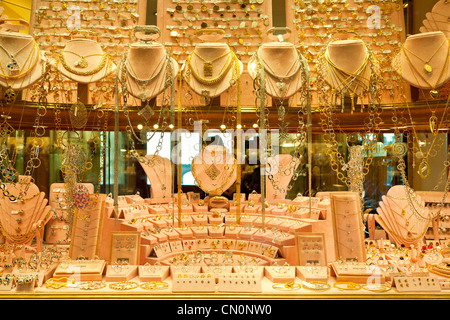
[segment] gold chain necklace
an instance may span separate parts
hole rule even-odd
[[[214,62],[230,54],[231,50],[211,60],[207,60],[201,56],[194,50],[193,53],[204,62],[203,67],[203,73],[205,77],[212,77],[213,75],[213,62]]]
[[[446,39],[444,39],[444,40],[436,50],[431,56],[428,60],[426,60],[420,57],[412,51],[407,48],[405,47],[407,46],[403,46],[404,50],[413,55],[417,58],[424,63],[423,68],[425,72],[429,75],[431,75],[433,71],[433,69],[431,65],[430,66],[430,62],[448,40]],[[409,59],[405,53],[405,56]]]
[[[446,62],[442,68],[442,70],[434,85],[429,82],[417,69],[414,64],[410,59],[410,58],[406,53],[406,51],[410,51],[404,46],[403,46],[402,50],[405,57],[416,80],[417,81],[418,80],[417,75],[431,88],[430,92],[430,96],[434,99],[438,96],[438,92],[436,88],[439,82],[444,74],[444,71],[449,68],[449,64],[448,57],[449,48],[447,48],[447,57]],[[443,43],[444,43],[449,40],[445,39]],[[427,72],[428,76],[432,74]]]
[[[63,51],[58,54],[58,60],[66,70],[73,74],[80,76],[86,76],[93,75],[97,73],[101,70],[103,69],[106,64],[107,63],[111,63],[111,60],[108,54],[104,53],[102,54],[102,58],[98,65],[94,68],[90,70],[84,71],[80,71],[73,68],[69,65],[68,64],[63,54],[66,51]]]
[[[230,50],[228,54],[230,54],[230,60],[229,58],[223,67],[222,70],[215,78],[207,79],[206,79],[198,74],[198,73],[194,71],[194,68],[192,64],[192,54],[188,56],[186,60],[188,68],[187,68],[185,72],[185,77],[187,81],[190,74],[191,75],[200,83],[204,85],[209,86],[216,84],[224,79],[228,72],[231,68],[233,64],[238,63],[236,55]]]

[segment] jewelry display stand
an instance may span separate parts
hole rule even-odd
[[[378,208],[377,213],[376,220],[397,244],[417,247],[422,245],[425,234],[430,226],[433,219],[433,213],[424,204],[419,196],[410,195],[406,186],[392,186],[389,190],[386,196],[383,196]],[[414,197],[414,199],[409,199],[409,197]]]
[[[52,66],[58,69],[59,72],[66,77],[77,83],[84,84],[88,84],[98,82],[116,70],[116,66],[110,59],[107,53],[104,52],[99,43],[93,40],[82,38],[75,38],[68,41],[64,48],[59,54],[55,60],[50,59],[49,61]]]
[[[116,262],[121,263],[125,262],[130,265],[138,265],[139,261],[140,239],[140,232],[123,232],[115,232],[111,233],[111,253],[109,257],[109,262],[111,263]]]
[[[65,199],[65,192],[66,194],[65,184],[59,183],[55,183],[50,186],[49,199],[49,204],[53,210],[53,214],[50,220],[46,225],[46,235],[45,239],[46,243],[58,244],[61,243],[67,243],[70,238],[69,229],[69,225],[67,221],[68,217],[67,203]],[[93,184],[83,184],[87,189],[90,195],[94,193],[94,188]],[[82,216],[85,214],[79,214]]]
[[[261,282],[261,278],[256,275],[248,274],[228,273],[230,274],[224,274],[220,275],[217,287],[219,292],[262,292]]]
[[[438,95],[437,89],[450,80],[449,63],[449,44],[444,32],[437,31],[412,35],[407,38],[403,46],[403,50],[393,59],[392,64],[398,74],[405,80],[414,87],[423,89],[430,90],[430,95],[435,99]]]
[[[102,239],[101,230],[103,226],[103,212],[106,195],[102,194],[95,195],[89,194],[89,204],[85,209],[77,211],[73,221],[73,227],[71,235],[71,240],[69,254],[71,258],[75,260],[79,257],[85,257],[92,259],[97,256],[99,256],[100,248],[102,245]]]
[[[134,278],[138,275],[138,266],[134,265],[122,265],[118,266],[113,264],[114,265],[109,265],[107,266],[104,281],[108,282],[129,281]]]
[[[334,233],[335,237],[334,242],[336,251],[335,255],[341,259],[348,260],[365,261],[364,238],[364,227],[362,223],[362,216],[360,208],[359,194],[349,192],[344,194],[334,193],[330,193],[331,213],[333,217]]]
[[[211,274],[197,273],[191,272],[193,273],[180,273],[173,279],[172,288],[172,292],[215,292],[216,282],[215,284],[215,279]]]
[[[271,282],[276,283],[294,282],[296,277],[296,268],[292,266],[265,266],[265,277],[267,277]]]
[[[1,65],[0,86],[3,87],[4,96],[7,101],[14,102],[17,95],[14,90],[22,90],[31,86],[41,79],[45,71],[47,60],[32,36],[20,32],[12,32],[4,30],[0,27],[0,45],[1,51],[0,57],[1,61],[6,61],[5,66]]]
[[[155,265],[144,266],[146,265],[142,266],[139,266],[139,277],[140,281],[144,282],[153,281],[163,281],[167,278],[169,277],[170,272],[170,268],[169,266]]]
[[[71,278],[77,279],[80,281],[102,281],[103,277],[106,267],[106,261],[102,260],[70,260],[66,262],[59,264],[56,269],[53,275],[54,278],[66,277]]]
[[[20,176],[19,181],[14,187],[9,184],[4,184],[8,191],[12,189],[11,196],[16,197],[20,197],[21,200],[16,200],[12,201],[8,198],[4,197],[0,199],[0,223],[1,231],[5,239],[6,244],[23,245],[30,245],[34,238],[36,241],[36,248],[41,249],[42,247],[44,227],[51,217],[50,206],[47,205],[48,201],[45,197],[45,193],[39,191],[37,186],[29,181],[29,177],[24,176]]]
[[[169,203],[172,198],[172,167],[171,163],[169,159],[158,156],[150,155],[144,156],[151,161],[152,165],[145,163],[140,162],[150,181],[151,189],[151,201],[158,203]]]

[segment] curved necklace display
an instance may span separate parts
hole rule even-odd
[[[158,155],[147,155],[145,157],[147,161],[146,163],[140,162],[150,181],[151,187],[151,198],[156,199],[161,199],[168,202],[171,197],[172,191],[172,183],[171,179],[172,175],[172,169],[170,159],[164,158]],[[152,165],[147,165],[147,163],[150,164]]]
[[[161,92],[164,88],[165,83],[164,82],[165,69],[167,69],[167,64],[171,63],[175,64],[171,59],[170,55],[164,47],[159,44],[153,43],[148,44],[136,44],[130,48],[127,56],[127,60],[125,65],[125,69],[127,73],[128,83],[127,87],[131,95],[138,98],[143,101],[147,101]],[[130,60],[130,56],[131,52],[138,56],[142,61],[150,56],[153,57],[157,55],[161,55],[161,58],[157,61],[156,66],[152,63],[151,68],[152,66],[151,72],[145,69],[145,77],[143,77],[137,72],[136,68]],[[143,70],[139,70],[141,74]]]
[[[361,70],[366,68],[370,68],[370,76],[366,94],[369,96],[368,111],[368,121],[366,121],[367,130],[362,137],[363,139],[363,145],[366,149],[368,154],[365,159],[363,168],[360,175],[351,179],[342,172],[348,171],[348,166],[344,159],[344,155],[339,150],[339,144],[336,139],[335,127],[341,128],[334,123],[334,113],[337,107],[335,94],[334,104],[332,103],[329,94],[334,95],[333,89],[328,86],[326,78],[328,62],[325,55],[328,49],[328,45],[324,46],[318,58],[318,69],[317,84],[320,89],[319,100],[321,107],[322,126],[324,133],[323,137],[328,147],[327,153],[330,158],[330,165],[332,170],[336,172],[339,180],[349,187],[362,181],[369,172],[370,166],[373,160],[373,153],[377,142],[379,130],[378,124],[381,122],[379,106],[380,102],[380,94],[377,83],[378,83],[377,65],[372,51],[363,43],[365,50],[364,66],[360,66],[357,70]],[[352,79],[346,78],[346,88],[354,81],[360,81],[360,73],[354,75]],[[328,43],[333,43],[333,39]]]
[[[5,238],[7,243],[14,244],[29,244],[36,235],[37,228],[43,227],[50,217],[51,213],[50,208],[47,204],[47,200],[44,192],[40,192],[36,185],[31,183],[25,187],[27,188],[26,196],[29,193],[34,193],[32,196],[19,202],[12,202],[9,198],[5,197],[0,199],[0,229]]]
[[[432,215],[431,211],[427,209],[428,219],[422,219],[416,216],[411,209],[409,203],[407,192],[403,186],[393,186],[383,198],[377,209],[378,215],[376,216],[376,220],[395,240],[398,245],[402,244],[408,246],[412,245],[417,246],[422,242],[423,238],[429,227],[432,220]],[[422,202],[419,196],[416,201]],[[402,209],[399,213],[397,208]]]

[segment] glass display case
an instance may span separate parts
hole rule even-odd
[[[224,299],[448,299],[450,287],[449,135],[449,1],[402,0],[175,0],[171,1],[109,0],[29,0],[30,14],[16,12],[8,5],[0,9],[0,166],[0,299],[155,299],[159,300]]]

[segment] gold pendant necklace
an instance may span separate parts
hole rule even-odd
[[[433,69],[431,65],[430,66],[430,62],[448,40],[446,38],[439,46],[436,50],[427,61],[417,55],[413,52],[404,46],[403,47],[407,52],[413,55],[417,58],[424,63],[423,68],[425,72],[429,75],[430,75],[433,73]]]

